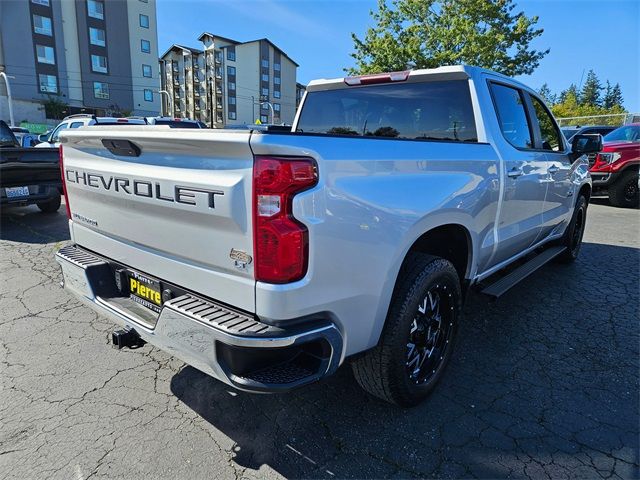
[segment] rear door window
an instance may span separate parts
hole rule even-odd
[[[452,81],[436,81],[413,83],[396,83],[359,87],[349,87],[326,91],[308,92],[302,109],[297,127],[298,132],[318,134],[341,135],[364,137],[380,137],[419,140],[477,142],[475,122],[468,83],[465,79]]]
[[[529,149],[533,149],[533,139],[525,108],[524,97],[520,90],[501,84],[491,83],[491,89],[501,130],[506,140],[516,148]]]
[[[84,126],[84,122],[72,122],[70,126],[71,129],[79,128],[83,126]]]

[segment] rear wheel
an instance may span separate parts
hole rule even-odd
[[[637,208],[640,206],[639,177],[639,172],[630,170],[623,173],[619,179],[614,184],[609,187],[609,200],[611,204],[618,207]]]
[[[570,263],[576,260],[580,251],[586,223],[586,218],[588,202],[584,195],[580,195],[577,200],[572,219],[560,243],[567,249],[555,258],[562,263]]]
[[[441,377],[452,353],[457,331],[461,300],[460,282],[454,266],[445,259],[423,254],[412,254],[407,260],[399,278],[379,344],[374,348],[352,362],[353,373],[359,384],[368,392],[386,401],[405,407],[416,405],[429,395]]]
[[[43,213],[53,213],[57,212],[60,207],[61,203],[61,197],[62,196],[58,195],[46,201],[36,203],[38,207]]]

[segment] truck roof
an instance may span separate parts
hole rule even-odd
[[[530,87],[523,84],[512,78],[497,72],[479,67],[467,65],[453,65],[427,69],[423,69],[407,70],[403,72],[387,72],[378,74],[349,77],[342,77],[330,79],[319,79],[311,81],[306,88],[308,92],[323,90],[328,90],[345,87],[351,79],[378,77],[395,74],[401,75],[402,74],[406,75],[406,81],[418,81],[424,77],[429,76],[431,80],[460,79],[477,78],[482,74],[486,74],[503,78],[504,80],[531,91]],[[377,83],[387,83],[385,82],[374,82]]]

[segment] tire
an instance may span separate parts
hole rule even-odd
[[[577,200],[573,215],[570,223],[566,231],[559,244],[566,247],[566,250],[556,257],[557,262],[568,264],[574,262],[577,258],[581,249],[582,241],[586,224],[588,201],[584,195],[580,195]]]
[[[61,205],[61,195],[56,195],[58,196],[53,197],[48,200],[41,202],[37,203],[38,208],[44,213],[53,213],[57,212]]]
[[[633,208],[638,208],[640,205],[639,178],[639,174],[637,171],[629,170],[624,172],[623,172],[619,179],[612,185],[609,188],[608,194],[610,203],[614,206],[618,207]]]
[[[382,400],[404,407],[415,406],[427,397],[440,379],[451,357],[457,332],[462,298],[459,277],[452,263],[442,258],[416,253],[408,257],[400,273],[380,340],[377,346],[352,361],[354,376],[363,389]]]

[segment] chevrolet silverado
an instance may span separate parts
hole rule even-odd
[[[535,91],[503,75],[474,67],[453,66],[311,82],[290,131],[179,130],[156,126],[94,127],[61,132],[63,177],[72,243],[57,252],[65,288],[122,327],[112,333],[116,347],[151,343],[217,379],[242,390],[258,392],[286,391],[324,378],[348,360],[360,385],[374,395],[401,406],[416,405],[433,390],[451,357],[460,320],[462,302],[469,287],[496,298],[551,259],[572,262],[579,254],[591,190],[586,155],[601,150],[600,135],[576,135],[569,146],[549,111]]]

